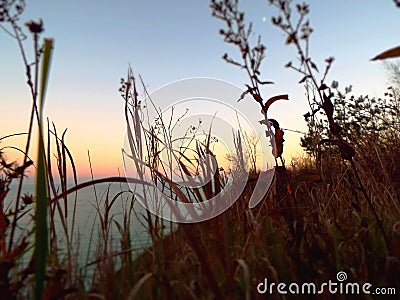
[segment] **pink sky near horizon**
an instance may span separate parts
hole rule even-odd
[[[122,1],[117,3],[105,1],[74,1],[59,3],[47,0],[28,1],[21,23],[31,19],[43,18],[45,26],[45,37],[55,38],[55,46],[44,115],[56,124],[59,135],[67,128],[66,143],[72,152],[80,177],[85,178],[90,176],[88,157],[90,153],[94,177],[124,175],[121,151],[125,132],[124,115],[124,103],[118,92],[120,79],[126,76],[128,65],[132,63],[135,74],[141,74],[149,90],[153,91],[170,82],[189,77],[210,77],[225,80],[243,88],[248,79],[241,70],[223,62],[221,57],[226,51],[234,57],[238,50],[223,43],[218,31],[222,24],[211,17],[208,1],[187,2],[179,0],[156,4],[145,1]],[[400,13],[391,0],[378,0],[332,1],[326,2],[310,0],[311,24],[314,30],[311,40],[311,55],[323,70],[323,59],[329,56],[336,58],[327,81],[339,80],[341,87],[353,84],[355,96],[368,94],[374,97],[382,97],[387,85],[384,68],[381,63],[368,61],[374,55],[399,44]],[[277,14],[265,1],[253,1],[240,2],[247,19],[254,22],[254,32],[261,35],[267,47],[266,59],[261,70],[266,80],[273,80],[276,84],[265,89],[265,94],[270,96],[286,93],[290,94],[290,101],[274,104],[270,111],[271,116],[280,121],[282,127],[302,131],[306,129],[302,116],[307,110],[303,87],[297,83],[301,76],[283,67],[290,60],[295,61],[295,50],[284,45],[284,35],[270,24],[270,17]],[[0,137],[13,133],[27,131],[31,101],[18,48],[15,41],[0,30],[0,42],[3,56],[0,60],[0,100],[3,105],[2,112]],[[291,156],[301,155],[299,141],[301,134],[285,131],[285,158],[290,161]],[[257,120],[262,119],[257,103],[239,103],[239,108]],[[25,147],[24,137],[13,137],[1,142],[0,147],[11,146]],[[20,159],[14,150],[6,148],[9,160]],[[30,155],[36,160],[36,144],[32,143]],[[263,134],[262,143],[268,143]],[[257,130],[264,132],[261,125]],[[38,136],[35,130],[33,140]]]

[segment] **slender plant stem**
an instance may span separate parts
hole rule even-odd
[[[116,182],[127,183],[131,183],[147,185],[152,185],[139,179],[127,177],[107,177],[105,178],[104,178],[93,180],[88,181],[77,185],[71,188],[51,199],[50,203],[52,204],[61,199],[67,195],[77,191],[83,188],[95,185],[95,184],[104,183]]]
[[[379,217],[377,212],[371,200],[366,191],[359,175],[356,167],[353,160],[350,160],[353,169],[360,187],[363,194],[374,215],[375,219],[384,239],[387,250],[390,255],[392,254],[392,253],[389,241],[381,220]]]
[[[33,123],[35,112],[35,110],[37,114],[37,106],[36,104],[37,94],[33,85],[31,76],[30,67],[27,60],[25,49],[22,42],[22,38],[17,30],[17,26],[15,22],[11,22],[14,31],[15,37],[18,43],[22,58],[25,66],[27,79],[27,83],[30,88],[31,93],[33,102],[31,110],[30,117],[28,132],[23,163],[24,166],[28,159],[28,155],[33,127]],[[12,223],[10,236],[9,241],[8,251],[11,251],[13,244],[13,239],[15,232],[16,225],[18,218],[18,212],[22,190],[24,176],[21,176],[18,187],[14,211],[15,211],[14,217]],[[38,64],[38,59],[37,46],[35,49],[35,53],[36,69]],[[37,36],[36,38],[36,44],[37,42]],[[35,79],[37,81],[37,75]],[[37,83],[35,84],[37,87]]]

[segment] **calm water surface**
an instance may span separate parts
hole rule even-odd
[[[75,224],[73,228],[73,241],[76,245],[72,248],[77,251],[79,263],[82,267],[94,260],[97,256],[96,251],[101,240],[101,230],[99,212],[104,216],[105,208],[105,201],[108,196],[110,202],[119,192],[124,191],[121,196],[118,196],[109,213],[109,219],[112,219],[110,232],[112,244],[114,249],[120,249],[120,236],[116,222],[120,223],[123,227],[123,219],[124,213],[128,212],[133,201],[133,210],[130,216],[131,219],[129,228],[131,233],[132,247],[136,249],[132,254],[137,255],[151,245],[150,238],[145,227],[146,222],[144,218],[146,211],[138,202],[132,199],[132,195],[129,191],[129,186],[126,184],[113,183],[112,185],[108,184],[100,184],[96,185],[94,190],[93,186],[81,190],[76,194],[69,194],[67,202],[68,211],[67,224],[70,233],[72,229],[74,205],[76,202]],[[19,227],[15,238],[17,239],[27,234],[28,230],[32,230],[32,216],[34,213],[34,205],[26,207],[31,209],[27,215],[20,219],[18,223]],[[60,247],[60,253],[64,253],[66,242],[65,234],[59,218],[59,213],[56,211],[56,230]],[[17,182],[12,184],[9,194],[7,194],[5,206],[7,213],[13,206],[17,191]],[[23,193],[35,194],[34,184],[28,182],[23,189]],[[60,200],[60,205],[64,212],[64,200]],[[168,224],[166,224],[165,234],[168,234]],[[25,261],[30,258],[26,254]]]

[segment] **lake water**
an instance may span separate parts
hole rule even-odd
[[[126,184],[112,183],[114,184],[96,184],[95,191],[93,186],[82,189],[76,194],[69,194],[67,203],[68,211],[67,224],[69,232],[71,232],[74,206],[76,195],[76,205],[75,224],[73,234],[75,245],[73,249],[78,249],[78,263],[82,267],[91,262],[97,258],[96,250],[101,238],[100,220],[99,213],[104,216],[107,193],[110,202],[119,193],[123,191],[122,195],[117,197],[109,212],[109,219],[112,218],[110,234],[112,243],[114,249],[120,249],[120,235],[115,221],[119,223],[123,226],[124,212],[128,212],[133,201],[133,210],[130,216],[130,229],[133,251],[134,256],[139,254],[145,249],[151,245],[150,237],[146,229],[146,222],[144,218],[146,211],[139,202],[133,200],[132,195],[129,191],[129,186]],[[32,229],[32,215],[34,215],[34,205],[32,204],[27,207],[31,208],[30,212],[18,221],[18,229],[14,239],[18,239]],[[64,231],[59,218],[59,213],[56,211],[56,232],[61,246],[60,253],[65,252],[66,241]],[[11,186],[5,202],[6,212],[14,208],[14,203],[18,187],[16,182]],[[24,184],[23,193],[35,194],[34,185],[33,183]],[[64,211],[64,200],[59,201],[63,211]],[[169,228],[167,223],[164,234],[168,234]],[[24,259],[25,262],[29,259],[28,254]],[[88,267],[89,275],[92,271]]]

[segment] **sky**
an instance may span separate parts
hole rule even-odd
[[[45,109],[45,116],[56,125],[59,133],[67,129],[66,142],[72,153],[80,175],[84,177],[90,174],[88,155],[89,150],[95,177],[123,174],[121,149],[125,135],[124,112],[124,103],[119,94],[120,79],[125,77],[130,64],[136,75],[141,75],[150,93],[172,82],[192,77],[208,77],[223,80],[242,88],[247,81],[246,74],[239,69],[225,63],[220,57],[226,52],[235,57],[238,50],[226,44],[218,33],[223,24],[219,20],[212,18],[208,1],[186,1],[182,0],[160,1],[109,1],[97,0],[73,1],[27,0],[27,6],[20,22],[42,18],[45,26],[43,37],[54,38],[55,44]],[[311,37],[311,56],[322,70],[325,57],[334,56],[335,60],[326,82],[337,80],[341,87],[352,85],[354,95],[383,96],[388,83],[382,63],[369,61],[377,54],[399,44],[400,12],[391,0],[338,0],[334,1],[310,0],[310,19],[314,32]],[[302,115],[308,111],[303,88],[298,82],[302,76],[283,67],[288,61],[297,59],[294,48],[284,45],[284,34],[270,23],[271,17],[278,12],[264,0],[241,0],[240,7],[246,14],[246,20],[254,22],[255,39],[259,33],[267,47],[266,58],[261,69],[262,77],[276,83],[263,89],[264,99],[279,94],[289,94],[291,100],[271,105],[270,116],[278,120],[283,128],[303,131],[307,128]],[[1,116],[0,137],[13,133],[27,131],[31,103],[24,73],[24,69],[16,41],[0,30],[0,90]],[[285,136],[285,159],[302,154],[299,145],[301,134],[286,131]],[[253,100],[238,102],[232,98],[232,104],[254,120],[262,119],[259,108]],[[14,145],[24,148],[24,141],[21,137],[4,140],[0,146]],[[17,154],[8,148],[7,154],[10,159],[18,159]],[[268,143],[262,135],[261,143]],[[30,49],[30,39],[25,46]],[[258,131],[264,130],[260,124]]]

